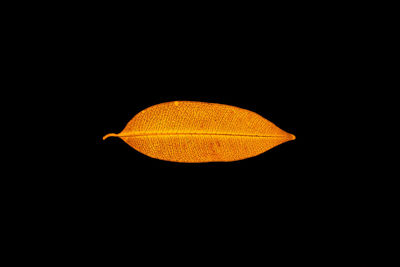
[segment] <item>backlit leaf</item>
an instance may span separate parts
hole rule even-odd
[[[154,105],[140,112],[132,118],[120,134],[111,133],[104,136],[103,140],[111,136],[119,137],[136,150],[150,157],[168,161],[193,163],[200,162],[214,162],[235,161],[244,159],[258,155],[282,143],[295,139],[295,136],[282,130],[266,119],[251,111],[233,106],[221,104],[189,101],[175,101]]]

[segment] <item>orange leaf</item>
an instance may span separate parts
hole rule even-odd
[[[272,123],[254,112],[229,105],[189,101],[175,101],[154,105],[140,112],[132,118],[123,131],[118,134],[111,133],[104,136],[103,140],[111,136],[119,137],[136,150],[150,157],[175,162],[213,162],[241,160],[258,155],[282,143],[295,139],[295,136],[282,130]]]

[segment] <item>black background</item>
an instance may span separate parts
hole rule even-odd
[[[239,6],[210,7],[206,9],[180,6],[126,7],[95,6],[77,8],[52,29],[51,41],[46,47],[56,55],[48,62],[65,62],[62,71],[53,70],[56,84],[66,91],[70,121],[65,124],[76,142],[72,145],[73,155],[61,170],[66,176],[50,183],[54,194],[65,196],[64,201],[55,208],[67,226],[64,232],[77,240],[76,245],[97,258],[100,254],[114,263],[116,255],[138,257],[143,256],[149,260],[171,258],[204,261],[214,256],[249,263],[250,259],[265,260],[265,255],[275,255],[278,260],[315,261],[316,253],[326,260],[331,249],[327,244],[352,244],[362,229],[355,218],[362,210],[353,191],[360,180],[348,180],[342,171],[348,163],[333,153],[331,142],[325,139],[325,133],[333,130],[331,116],[327,110],[342,83],[342,47],[348,43],[335,37],[340,31],[337,20],[324,7],[317,12],[310,6],[270,7],[243,9]],[[105,134],[120,132],[134,115],[152,105],[174,100],[188,100],[227,104],[254,111],[295,136],[296,140],[285,143],[258,156],[241,161],[225,163],[184,164],[152,159],[138,152],[117,138],[101,139]]]
[[[326,170],[320,171],[320,154],[315,150],[319,143],[314,136],[321,118],[316,112],[316,106],[323,105],[324,99],[318,96],[324,73],[319,67],[320,48],[315,47],[317,31],[310,32],[303,26],[283,21],[273,23],[258,16],[251,23],[225,21],[206,23],[203,19],[188,25],[182,20],[166,25],[162,22],[143,28],[136,24],[134,29],[105,28],[91,66],[95,65],[91,87],[96,87],[93,96],[93,113],[89,119],[94,125],[91,140],[95,156],[92,160],[92,173],[84,179],[84,194],[88,193],[87,210],[100,221],[105,221],[105,227],[114,229],[113,234],[142,240],[143,247],[156,245],[164,248],[179,243],[176,248],[183,251],[185,244],[207,248],[205,254],[219,254],[226,250],[250,251],[256,255],[263,254],[265,250],[276,250],[281,253],[290,247],[300,247],[312,240],[311,250],[319,241],[319,233],[332,221],[329,211],[336,200],[325,197],[332,191]],[[111,132],[120,132],[135,114],[152,105],[173,100],[192,100],[228,104],[251,110],[265,117],[286,131],[296,135],[297,139],[279,146],[257,157],[230,163],[185,164],[160,161],[143,155],[115,137],[102,142],[102,136]]]

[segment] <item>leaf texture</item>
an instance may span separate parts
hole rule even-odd
[[[176,101],[158,104],[145,109],[133,117],[120,134],[111,133],[104,136],[103,140],[111,136],[117,136],[138,151],[150,157],[167,161],[192,163],[201,162],[221,162],[241,160],[258,155],[282,143],[295,139],[295,136],[282,130],[266,119],[251,111],[233,106],[221,104],[190,101]]]

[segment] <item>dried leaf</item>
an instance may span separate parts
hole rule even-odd
[[[211,103],[188,101],[175,101],[154,105],[140,112],[129,122],[121,133],[117,134],[112,133],[104,136],[103,140],[111,136],[119,137],[136,150],[150,157],[175,162],[213,162],[241,160],[258,155],[282,143],[295,139],[295,136],[282,130],[272,123],[254,112],[228,105]]]

